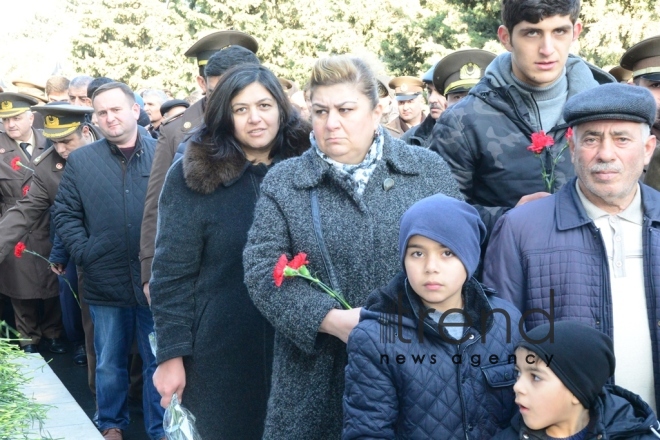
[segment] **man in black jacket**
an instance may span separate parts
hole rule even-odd
[[[143,401],[145,427],[150,438],[156,440],[164,437],[162,422],[163,410],[160,406],[160,396],[153,386],[152,377],[156,367],[155,358],[150,349],[149,335],[153,330],[153,320],[141,288],[139,254],[140,229],[147,185],[155,147],[155,139],[139,136],[138,128],[139,107],[130,88],[122,83],[112,82],[99,87],[93,95],[92,102],[99,126],[105,138],[70,154],[55,202],[55,222],[57,231],[75,263],[83,269],[85,278],[85,299],[89,304],[95,331],[94,343],[97,353],[96,381],[99,427],[106,439],[122,439],[122,432],[129,424],[127,403],[128,377],[127,365],[132,342],[135,335],[143,362],[143,373],[145,393]]]

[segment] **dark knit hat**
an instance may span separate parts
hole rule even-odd
[[[527,333],[525,339],[518,345],[537,354],[544,360],[551,359],[548,366],[562,382],[581,403],[587,410],[591,407],[607,381],[615,373],[615,360],[612,340],[605,334],[583,323],[572,321],[559,321],[552,324],[548,323],[536,327]],[[545,341],[537,343],[531,341]]]
[[[408,242],[413,235],[420,235],[440,243],[450,249],[460,260],[463,264],[469,277],[473,275],[477,268],[481,252],[480,246],[486,235],[486,229],[476,209],[465,202],[439,194],[418,201],[403,214],[401,219],[399,239],[400,258],[403,265]]]
[[[656,116],[656,103],[652,94],[645,88],[616,83],[609,83],[595,87],[577,94],[568,99],[564,107],[563,116],[567,124],[572,127],[582,123],[601,120],[620,120],[645,123],[652,127]]]

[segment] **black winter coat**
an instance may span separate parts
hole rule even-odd
[[[660,438],[660,424],[649,405],[634,393],[619,387],[607,385],[603,390],[590,414],[591,419],[585,440],[650,440]],[[548,440],[544,430],[533,431],[526,427],[521,415],[519,413],[514,416],[508,429],[495,436],[493,440]]]
[[[386,286],[373,292],[361,314],[361,321],[349,336],[344,403],[344,424],[343,439],[430,439],[447,440],[490,439],[494,434],[507,426],[515,408],[512,387],[515,381],[515,362],[509,362],[521,337],[518,330],[521,315],[509,302],[486,295],[492,293],[472,278],[463,288],[464,308],[468,327],[460,345],[426,315],[420,337],[420,311],[426,308],[407,282],[404,274],[400,273]],[[482,330],[482,316],[486,324]]]
[[[243,281],[243,251],[252,222],[260,185],[268,169],[264,164],[253,165],[246,161],[239,163],[211,158],[206,149],[190,142],[183,158],[174,163],[167,174],[159,201],[157,235],[150,283],[151,305],[158,342],[157,360],[159,364],[175,357],[183,357],[186,376],[183,404],[196,416],[200,436],[205,439],[258,439],[262,437],[271,377],[274,330],[253,304]]]
[[[426,148],[429,148],[430,144],[433,127],[435,126],[436,121],[430,113],[423,121],[422,123],[410,129],[400,137],[401,140],[410,145],[418,146]]]
[[[83,268],[85,276],[85,300],[91,305],[120,306],[148,305],[142,288],[139,257],[140,228],[144,207],[144,201],[156,142],[153,138],[137,136],[135,154],[127,161],[117,146],[103,139],[72,152],[68,158],[55,201],[54,219],[58,234],[76,264]]]

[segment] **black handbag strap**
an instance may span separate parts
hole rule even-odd
[[[312,221],[317,243],[319,247],[323,261],[330,283],[330,287],[337,292],[340,293],[339,284],[329,253],[327,249],[323,235],[321,223],[317,188],[310,188],[310,196],[312,217]]]

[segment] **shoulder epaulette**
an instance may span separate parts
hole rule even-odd
[[[161,127],[164,126],[165,126],[173,121],[177,120],[178,119],[182,116],[183,116],[183,112],[179,114],[174,116],[161,123]]]
[[[41,154],[33,160],[33,164],[36,165],[37,165],[43,161],[43,159],[44,159],[55,150],[53,146],[52,146],[46,150]]]

